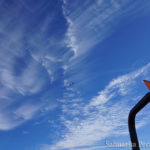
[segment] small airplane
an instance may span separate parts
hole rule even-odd
[[[68,85],[71,86],[72,86],[76,83],[72,82]]]
[[[150,91],[131,109],[128,117],[128,125],[130,136],[131,141],[132,145],[132,150],[140,150],[140,146],[136,132],[135,124],[135,120],[137,113],[145,107],[150,101]],[[150,90],[150,86],[150,82],[146,80],[144,80],[144,82],[148,89]]]

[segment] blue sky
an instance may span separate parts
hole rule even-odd
[[[130,142],[127,124],[128,114],[130,110],[144,95],[148,90],[144,85],[142,80],[150,80],[150,61],[149,57],[150,53],[150,18],[150,2],[146,0],[128,0],[124,1],[118,0],[86,0],[84,1],[78,0],[2,0],[0,2],[0,105],[0,149],[7,150],[85,150],[113,149],[107,147],[106,142],[111,143],[125,143]],[[150,142],[148,133],[150,121],[150,106],[147,106],[137,117],[136,123],[140,142]],[[116,148],[119,149],[127,149],[125,148]]]

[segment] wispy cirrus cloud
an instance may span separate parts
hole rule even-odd
[[[150,64],[147,65],[135,71],[125,75],[120,76],[112,80],[103,90],[99,92],[97,96],[93,97],[89,102],[90,103],[85,103],[84,100],[78,101],[72,101],[67,105],[68,101],[63,101],[64,104],[63,109],[65,115],[61,116],[62,124],[67,128],[63,132],[62,139],[55,144],[47,146],[43,148],[44,150],[71,149],[94,149],[98,144],[102,140],[108,137],[128,134],[127,124],[128,116],[129,111],[137,101],[135,101],[135,97],[139,99],[137,95],[141,98],[142,97],[138,95],[143,95],[143,92],[140,92],[138,86],[143,79],[149,79],[148,76],[150,72]],[[137,128],[144,126],[148,122],[147,115],[144,116],[145,113],[141,113],[138,119],[144,118],[142,122],[137,119]]]
[[[37,112],[39,111],[41,106],[39,105],[36,106],[31,104],[26,104],[28,105],[22,105],[18,107],[13,109],[9,107],[9,108],[2,109],[0,112],[0,130],[10,130],[16,127],[29,120],[33,117],[34,117]],[[7,110],[10,109],[9,111]]]
[[[57,48],[55,47],[56,37],[50,38],[46,31],[50,30],[48,27],[52,22],[56,14],[48,14],[43,16],[43,21],[40,25],[40,28],[38,25],[33,28],[33,24],[38,20],[38,16],[40,12],[33,13],[33,12],[29,10],[27,12],[27,6],[20,4],[24,1],[14,1],[10,6],[9,2],[3,1],[3,5],[0,5],[0,16],[1,20],[0,25],[0,47],[1,51],[0,56],[1,61],[0,66],[0,104],[1,102],[0,111],[0,130],[9,130],[14,128],[37,116],[35,115],[41,116],[54,109],[57,107],[57,103],[58,102],[54,103],[53,98],[51,101],[51,93],[46,93],[48,89],[52,86],[52,83],[57,75],[57,71],[61,68],[60,59],[54,52],[50,53],[52,47],[58,50],[59,46]],[[35,20],[33,22],[28,18],[32,14]],[[41,6],[41,2],[35,10],[37,10]],[[8,7],[2,7],[6,5]],[[22,15],[22,10],[24,12]]]
[[[65,78],[64,80],[68,80],[68,82],[74,81],[77,86],[84,85],[84,87],[93,76],[92,74],[90,78],[88,75],[93,71],[90,72],[91,68],[95,68],[94,61],[90,61],[90,59],[95,59],[90,57],[90,54],[95,54],[94,53],[94,49],[98,49],[101,51],[98,47],[104,40],[117,30],[117,26],[123,22],[127,17],[131,17],[135,18],[149,11],[148,7],[150,4],[149,2],[142,3],[141,1],[133,1],[129,0],[125,1],[111,0],[107,0],[107,2],[103,0],[85,1],[81,3],[80,1],[76,1],[73,3],[69,0],[65,0],[62,9],[64,17],[68,25],[65,41],[66,45],[74,54],[70,58],[68,63],[64,63],[63,67]],[[106,72],[100,73],[105,74]],[[98,63],[102,64],[100,61]],[[96,74],[96,70],[94,73]],[[114,73],[114,68],[113,71]]]
[[[64,18],[65,16],[67,23],[68,21],[68,29],[66,35],[66,43],[69,48],[74,52],[74,57],[72,58],[80,58],[80,56],[85,57],[85,54],[95,46],[101,42],[113,32],[114,32],[116,26],[125,16],[129,16],[130,14],[139,15],[139,12],[145,10],[148,10],[149,2],[145,4],[138,1],[134,2],[130,0],[125,1],[113,0],[106,0],[108,1],[103,0],[85,1],[81,3],[77,1],[73,3],[69,0],[64,0],[63,10]]]

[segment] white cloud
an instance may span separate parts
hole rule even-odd
[[[33,118],[33,117],[38,110],[39,110],[41,106],[39,105],[35,106],[37,105],[32,105],[26,104],[28,105],[23,105],[17,109],[16,109],[14,113],[14,117],[17,119],[20,118],[24,120],[28,120],[32,118]]]
[[[124,75],[113,80],[108,84],[104,90],[99,92],[99,95],[94,97],[89,105],[92,106],[96,106],[100,104],[102,104],[106,102],[110,99],[114,97],[115,96],[117,95],[115,94],[126,95],[129,91],[131,89],[127,87],[131,86],[134,83],[136,78],[140,76],[142,74],[144,75],[149,68],[150,67],[150,63],[148,64],[142,68],[132,73],[125,75]],[[117,92],[114,92],[114,90],[116,90],[117,88]]]
[[[139,1],[132,2],[132,4],[130,0],[123,1],[115,0],[108,0],[107,2],[104,0],[87,1],[83,1],[82,3],[78,0],[73,2],[73,4],[71,0],[65,0],[64,3],[63,8],[62,6],[64,16],[68,24],[68,28],[66,34],[66,43],[69,48],[74,52],[74,56],[71,58],[69,64],[64,68],[70,70],[68,69],[72,69],[75,64],[80,63],[83,58],[87,56],[89,51],[93,49],[97,44],[99,44],[113,32],[115,31],[115,27],[120,21],[124,17],[131,14],[138,14],[135,16],[138,16],[142,13],[137,13],[141,10],[145,10],[147,9],[149,5],[149,1],[148,3],[144,3],[143,1],[142,5]]]
[[[15,110],[9,108],[10,109],[8,112],[8,108],[3,109],[3,110],[0,111],[0,130],[10,130],[20,125],[26,121],[32,118],[35,114],[36,113],[38,112],[39,108],[39,106],[31,105],[24,105],[22,106],[21,106]]]
[[[63,12],[66,19],[68,23],[68,30],[66,35],[67,37],[67,41],[68,47],[70,47],[74,52],[76,57],[77,56],[84,54],[95,45],[101,41],[111,33],[114,24],[116,24],[116,16],[117,18],[121,14],[120,9],[124,4],[125,6],[128,1],[125,1],[122,3],[115,1],[108,1],[107,4],[103,1],[92,2],[92,4],[90,1],[84,2],[77,7],[76,6],[78,2],[74,3],[70,3],[70,1],[66,1],[64,4],[63,8]],[[85,10],[82,13],[81,10]],[[112,24],[112,26],[109,25]]]
[[[27,65],[27,66],[22,72],[19,76],[14,74],[12,68],[8,69],[9,68],[2,68],[0,69],[1,71],[0,78],[1,76],[1,83],[6,87],[7,87],[12,90],[16,92],[18,92],[24,95],[32,93],[36,93],[39,92],[46,81],[44,78],[42,78],[41,78],[41,73],[39,67],[36,63],[37,62],[32,61],[31,63]],[[40,80],[39,80],[40,78],[42,79]],[[19,63],[18,61],[17,63]]]
[[[42,25],[38,34],[42,35],[42,41],[37,34],[33,34],[31,37],[26,30],[30,26],[31,26],[30,22],[26,21],[22,21],[24,16],[28,15],[26,14],[22,15],[20,7],[17,5],[16,8],[14,7],[8,11],[3,8],[1,10],[6,17],[1,16],[0,29],[0,61],[1,59],[0,68],[0,126],[0,130],[10,130],[35,117],[38,112],[39,116],[57,107],[55,106],[49,106],[50,102],[45,101],[42,98],[34,96],[40,93],[43,89],[47,87],[48,83],[51,84],[50,80],[52,81],[53,76],[55,76],[55,69],[52,70],[51,68],[55,68],[55,63],[60,63],[61,60],[47,54],[43,55],[40,53],[50,50],[47,48],[45,48],[45,45],[52,45],[56,42],[51,40],[48,44],[49,39],[48,38],[45,44],[44,42],[46,38],[43,35],[51,22],[53,17],[48,15]],[[39,54],[37,58],[41,56],[43,60],[40,62],[32,56],[31,49],[34,51],[36,49]],[[33,46],[37,43],[37,47]],[[47,62],[52,62],[51,64]]]
[[[10,118],[8,118],[8,116],[3,113],[0,113],[0,130],[9,130],[21,124],[21,121],[14,121]]]
[[[143,95],[138,89],[138,85],[142,80],[147,78],[150,72],[150,63],[145,66],[141,68],[134,72],[124,75],[118,77],[118,78],[114,79],[106,86],[104,90],[100,91],[97,96],[95,96],[90,100],[88,104],[83,101],[79,102],[74,102],[67,104],[66,102],[63,106],[64,114],[61,118],[62,122],[66,127],[66,130],[63,131],[62,140],[58,141],[56,144],[52,145],[46,146],[45,150],[69,149],[75,149],[73,150],[84,149],[86,146],[86,149],[92,149],[97,143],[106,138],[113,135],[117,136],[118,135],[123,135],[128,133],[128,129],[127,123],[129,110],[136,104],[135,97],[137,93]],[[148,118],[141,113],[140,120],[142,117],[143,121],[137,121],[137,128],[141,127],[148,122]]]

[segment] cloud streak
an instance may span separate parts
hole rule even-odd
[[[0,6],[0,16],[1,20],[0,25],[0,47],[1,51],[0,56],[1,61],[0,66],[0,126],[0,130],[9,130],[14,128],[33,118],[38,114],[41,116],[54,109],[58,106],[51,101],[56,98],[51,99],[51,94],[45,92],[51,87],[54,80],[58,80],[58,76],[57,73],[61,67],[61,61],[54,52],[51,51],[52,47],[58,50],[61,44],[57,47],[55,47],[56,39],[59,40],[56,37],[52,36],[53,38],[48,37],[47,32],[49,30],[48,26],[54,21],[55,15],[49,13],[43,16],[43,20],[39,28],[39,26],[32,25],[37,22],[40,14],[37,10],[46,3],[38,3],[38,7],[34,6],[36,7],[32,12],[29,7],[30,3],[20,3],[24,1],[15,1],[12,3],[13,7],[7,2],[3,1]],[[33,15],[34,21],[29,19],[31,14]],[[44,2],[49,3],[48,0]],[[33,11],[37,11],[35,13]]]
[[[94,96],[88,103],[84,103],[84,101],[79,102],[65,103],[65,108],[63,106],[64,114],[61,118],[63,123],[66,128],[62,136],[62,140],[58,141],[55,145],[47,146],[46,150],[65,149],[90,149],[96,146],[102,140],[108,137],[128,134],[127,124],[127,120],[129,111],[133,106],[136,102],[134,97],[137,96],[137,93],[143,95],[143,93],[138,90],[138,85],[142,82],[139,82],[143,79],[147,79],[148,75],[150,72],[150,63],[145,66],[135,71],[125,75],[120,76],[114,79],[106,86],[104,90],[100,91],[97,96]],[[144,126],[148,121],[147,117],[144,117],[144,114],[140,113],[139,120],[143,118],[142,124],[140,121],[137,121],[137,128]],[[137,100],[140,98],[136,99]]]
[[[122,1],[122,2],[118,0],[106,0],[108,1],[102,0],[86,1],[82,2],[82,4],[77,0],[77,1],[73,3],[69,0],[65,0],[64,3],[63,8],[62,6],[64,16],[68,24],[68,28],[66,34],[66,43],[67,47],[71,49],[74,53],[74,56],[69,60],[71,60],[69,64],[68,63],[68,68],[72,68],[74,65],[78,64],[81,60],[87,56],[89,51],[92,51],[95,46],[99,44],[116,30],[116,25],[120,23],[126,16],[130,16],[130,14],[134,15],[135,16],[140,15],[139,11],[147,10],[149,3],[144,4],[139,1],[134,2],[130,0]]]

